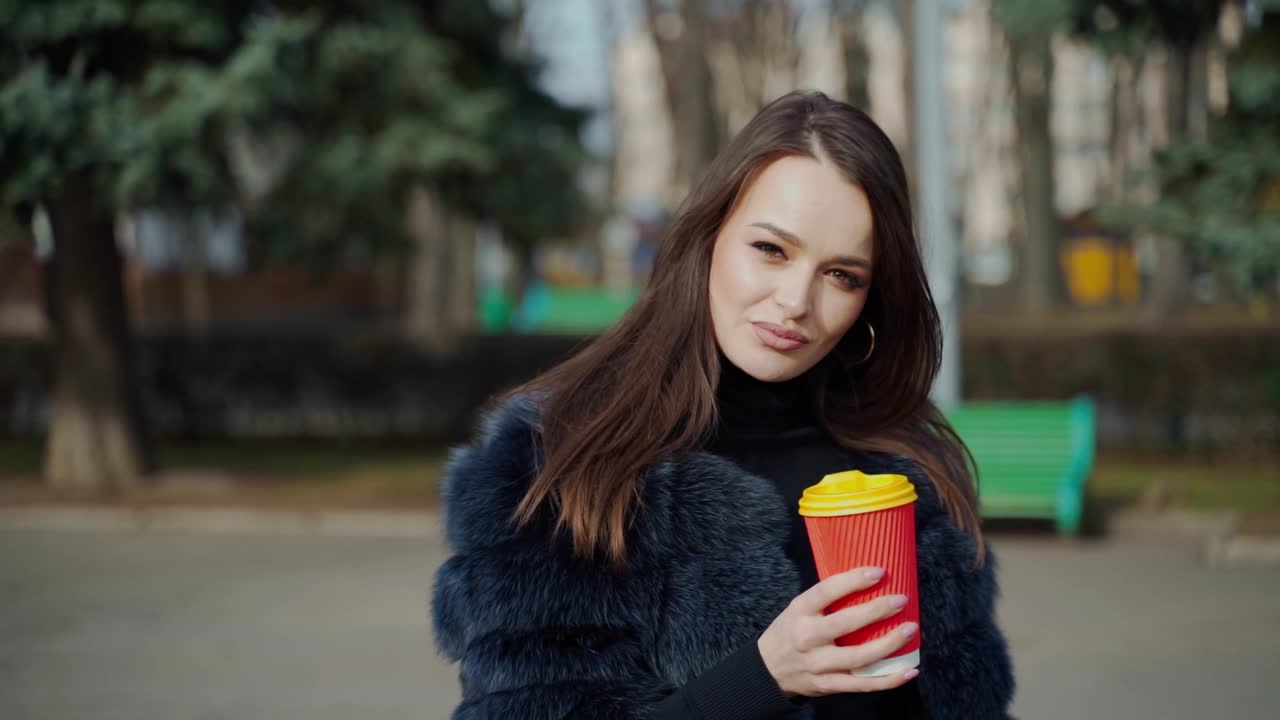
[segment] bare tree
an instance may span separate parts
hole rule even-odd
[[[472,316],[474,245],[474,225],[458,212],[448,210],[434,193],[421,185],[410,190],[406,199],[406,229],[414,244],[408,266],[404,323],[405,336],[425,349],[437,353],[446,353],[456,348],[464,332],[470,328]]]
[[[799,17],[790,3],[765,0],[745,0],[731,4],[732,12],[723,15],[714,38],[717,80],[722,86],[721,100],[725,114],[731,119],[732,127],[743,124],[764,104],[796,86],[801,53],[797,38]]]
[[[913,54],[910,50],[914,23],[914,0],[894,0],[895,17],[908,50],[903,56],[903,63],[902,93],[906,123],[902,130],[902,140],[897,147],[907,172],[913,207],[919,207],[919,200],[916,185],[916,163],[913,138],[914,119],[916,115],[914,85],[915,72]]]
[[[141,486],[143,476],[152,466],[143,419],[140,390],[134,371],[128,314],[121,282],[122,259],[114,233],[114,214],[96,201],[89,176],[83,172],[68,179],[50,201],[49,213],[56,250],[44,271],[57,368],[54,395],[54,417],[46,447],[45,474],[52,488],[76,492],[125,492]]]
[[[672,116],[676,147],[675,196],[680,196],[691,187],[718,150],[722,135],[722,126],[714,104],[715,84],[706,54],[707,40],[707,15],[704,0],[676,0],[673,6],[667,6],[656,0],[645,0],[646,17],[659,51],[669,110]]]
[[[175,222],[182,246],[181,302],[185,336],[189,341],[198,342],[208,338],[211,320],[211,308],[207,262],[206,231],[209,227],[201,222],[202,218],[199,212],[178,208],[169,215]]]
[[[845,79],[844,93],[846,101],[864,110],[870,107],[868,80],[870,57],[863,32],[864,12],[866,8],[866,0],[837,0],[833,6],[833,18],[837,24],[841,41]]]
[[[1203,137],[1208,125],[1208,48],[1213,39],[1212,33],[1204,31],[1204,27],[1213,28],[1220,9],[1220,3],[1207,2],[1195,7],[1202,13],[1200,26],[1180,25],[1166,31],[1172,72],[1166,74],[1169,141],[1175,143]],[[1188,302],[1191,274],[1190,262],[1183,240],[1162,235],[1155,238],[1156,261],[1147,308],[1147,317],[1154,322],[1161,322],[1179,314]],[[1172,18],[1165,23],[1174,25]]]
[[[1042,312],[1052,307],[1057,296],[1056,253],[1059,229],[1055,204],[1055,167],[1050,127],[1051,93],[1054,66],[1050,33],[1046,30],[1007,34],[1017,139],[1016,152],[1020,174],[1020,224],[1024,230],[1021,257],[1021,295],[1025,311]]]

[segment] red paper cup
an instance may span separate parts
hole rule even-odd
[[[904,622],[920,623],[913,501],[917,499],[912,483],[903,475],[867,475],[857,470],[828,475],[818,484],[806,489],[800,503],[820,580],[857,567],[876,566],[885,569],[885,578],[870,588],[849,595],[828,607],[827,614],[886,595],[904,594],[909,603],[902,611],[837,639],[837,646],[859,645],[887,635]],[[918,666],[920,661],[920,635],[919,631],[905,645],[883,660],[853,671],[858,676],[885,676]]]

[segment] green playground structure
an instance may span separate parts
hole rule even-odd
[[[477,313],[482,331],[491,333],[514,332],[522,333],[584,335],[599,333],[617,321],[634,302],[638,296],[638,290],[616,293],[604,288],[554,288],[541,283],[528,288],[523,304],[514,307],[504,292],[498,291],[482,293],[478,299]]]

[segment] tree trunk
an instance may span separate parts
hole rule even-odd
[[[893,5],[893,14],[897,19],[897,29],[902,40],[902,115],[906,120],[906,125],[902,130],[902,143],[897,151],[902,157],[902,164],[906,165],[906,177],[910,183],[911,197],[911,206],[919,211],[919,197],[915,191],[915,55],[911,42],[911,33],[915,32],[915,0],[894,0]]]
[[[916,190],[915,135],[915,52],[911,35],[914,31],[915,23],[915,0],[893,0],[893,16],[897,21],[897,30],[902,40],[902,117],[905,121],[901,129],[901,141],[896,143],[897,152],[902,160],[902,165],[906,170],[906,188],[911,198],[911,207],[914,211],[917,223],[920,217],[920,193]]]
[[[509,285],[514,307],[521,307],[524,302],[527,293],[537,280],[536,253],[537,248],[526,238],[515,238],[508,232],[503,232],[503,237],[509,239],[513,253],[512,276]]]
[[[1106,202],[1114,204],[1124,204],[1130,202],[1134,195],[1130,174],[1138,159],[1138,152],[1141,144],[1137,139],[1141,115],[1140,101],[1135,89],[1138,80],[1141,76],[1142,57],[1119,56],[1111,60],[1112,85],[1111,90],[1109,128],[1110,146],[1105,194]]]
[[[1051,308],[1057,296],[1058,276],[1056,258],[1059,228],[1055,204],[1053,144],[1050,129],[1051,91],[1053,60],[1050,36],[1045,32],[1009,37],[1010,58],[1017,139],[1016,146],[1021,182],[1021,224],[1024,229],[1020,293],[1025,311],[1042,312]]]
[[[446,315],[452,332],[456,337],[471,333],[476,327],[476,286],[475,245],[476,223],[469,218],[456,213],[451,215],[451,283],[447,300],[449,309]]]
[[[703,0],[680,0],[678,22],[664,22],[655,0],[645,0],[648,18],[659,52],[669,110],[671,114],[676,147],[674,197],[681,197],[690,190],[719,149],[721,128],[715,105],[715,87],[706,51],[708,44]]]
[[[139,390],[133,363],[131,338],[122,281],[122,263],[115,237],[113,215],[95,204],[89,179],[81,174],[67,181],[49,205],[55,250],[47,268],[56,374],[53,414],[46,447],[44,475],[51,487],[62,491],[104,493],[127,491],[140,486],[143,475],[151,469]]]
[[[1202,137],[1207,121],[1207,47],[1175,47],[1170,49],[1171,70],[1167,77],[1169,121],[1169,143],[1174,144],[1186,141],[1197,135]],[[1155,262],[1146,314],[1149,321],[1161,323],[1178,316],[1188,303],[1191,277],[1189,259],[1182,239],[1163,236],[1155,238]]]
[[[845,98],[847,102],[865,111],[870,112],[870,99],[868,83],[868,75],[870,60],[869,52],[863,34],[863,10],[846,10],[838,15],[845,76]]]
[[[206,263],[207,252],[200,215],[193,210],[175,209],[169,216],[182,234],[183,260],[181,290],[184,333],[188,341],[195,343],[202,342],[208,338],[210,319],[210,306]]]
[[[416,186],[407,193],[406,228],[414,243],[407,276],[405,330],[407,337],[427,350],[439,354],[447,353],[456,346],[457,337],[449,311],[451,279],[451,236],[448,215],[437,197],[424,187]]]
[[[738,88],[737,99],[729,101],[721,107],[730,121],[725,128],[744,123],[768,102],[796,87],[801,54],[796,35],[796,14],[788,4],[758,1],[745,4],[738,12],[722,45],[731,59],[733,71],[726,77],[719,67],[714,74],[718,82],[725,81]]]

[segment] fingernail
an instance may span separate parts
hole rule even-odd
[[[898,608],[896,609],[904,608],[907,604],[907,597],[904,595],[894,595],[889,597],[889,603],[892,608]]]
[[[903,673],[903,677],[909,680],[914,678],[919,675],[919,671],[916,669],[909,669]]]
[[[884,569],[877,567],[873,567],[865,570],[864,575],[867,579],[874,580],[878,580],[882,578],[885,573]]]
[[[902,626],[900,630],[901,635],[908,638],[914,635],[918,629],[918,626],[914,623],[907,623]]]

